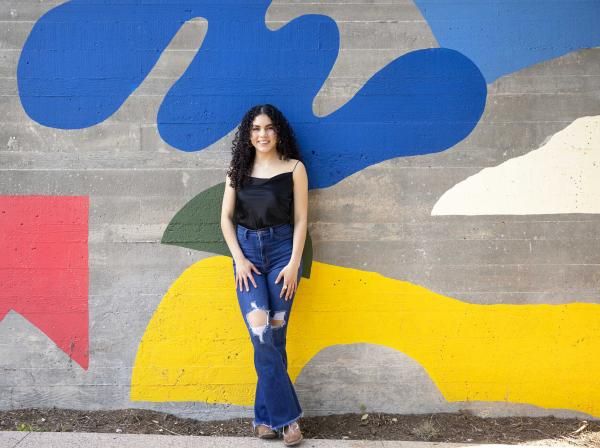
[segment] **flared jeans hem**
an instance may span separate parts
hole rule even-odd
[[[263,425],[275,431],[279,431],[283,429],[285,426],[289,425],[294,422],[301,418],[303,416],[303,412],[299,412],[301,413],[296,417],[284,423],[273,426],[265,422],[261,422],[253,421],[253,428],[255,428],[260,425]]]

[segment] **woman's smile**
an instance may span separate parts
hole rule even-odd
[[[277,136],[275,128],[269,116],[265,114],[259,114],[253,121],[251,132],[251,143],[255,148],[264,152],[268,152],[276,148],[276,144]]]

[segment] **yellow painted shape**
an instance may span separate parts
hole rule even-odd
[[[288,370],[293,382],[311,358],[324,348],[337,344],[371,343],[390,347],[408,355],[422,366],[448,401],[497,401],[532,404],[543,407],[578,410],[600,418],[600,304],[587,303],[514,305],[510,304],[481,305],[467,303],[435,293],[417,285],[388,278],[376,273],[314,262],[311,278],[301,280],[289,323],[288,336]],[[173,283],[155,312],[140,343],[132,375],[131,399],[139,401],[199,401],[248,405],[253,403],[256,378],[253,363],[252,346],[236,300],[231,257],[217,256],[199,261],[190,267]]]

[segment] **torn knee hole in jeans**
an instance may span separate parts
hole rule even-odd
[[[246,314],[246,318],[249,325],[251,331],[253,335],[258,337],[261,343],[264,343],[263,337],[268,325],[268,317],[269,311],[257,308],[255,303],[253,301],[252,304],[253,309]]]
[[[282,328],[285,324],[285,318],[286,312],[284,311],[277,311],[270,320],[270,324],[273,329],[277,329]]]

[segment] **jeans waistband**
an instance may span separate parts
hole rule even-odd
[[[237,232],[243,234],[244,238],[247,239],[249,235],[257,235],[264,236],[268,235],[272,238],[275,231],[274,229],[281,228],[292,225],[288,223],[284,223],[282,224],[276,225],[258,229],[252,229],[245,227],[240,224],[237,224]]]

